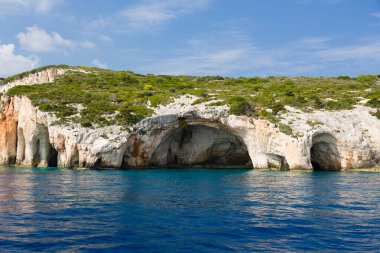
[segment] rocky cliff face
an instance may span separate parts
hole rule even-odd
[[[67,71],[64,69],[50,68],[52,69],[47,69],[25,77],[19,80],[14,81],[0,87],[0,93],[4,93],[11,88],[20,85],[31,85],[45,83],[49,83],[53,82],[58,75],[62,75]]]
[[[126,141],[119,127],[112,127],[94,130],[54,125],[55,118],[51,115],[40,111],[33,106],[28,98],[24,97],[3,97],[2,103],[0,144],[2,148],[0,151],[0,163],[4,165],[43,166],[80,167],[92,167],[101,166],[118,168],[121,164]]]
[[[192,96],[185,96],[168,105],[155,108],[155,116],[141,121],[130,131],[123,130],[122,126],[115,126],[96,129],[89,129],[74,125],[57,125],[54,115],[39,111],[27,97],[2,97],[0,128],[0,164],[6,165],[76,167],[97,168],[122,168],[156,166],[200,166],[223,167],[237,166],[259,168],[318,170],[345,170],[359,168],[374,168],[380,166],[380,120],[370,114],[373,109],[363,106],[359,106],[352,110],[334,111],[317,111],[306,113],[289,107],[286,114],[282,115],[282,123],[290,126],[293,132],[291,136],[280,132],[278,126],[266,120],[239,116],[228,115],[228,106],[211,106],[209,102],[192,105],[197,98]],[[52,81],[61,70],[48,70],[7,86]]]

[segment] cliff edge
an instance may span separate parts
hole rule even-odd
[[[192,89],[197,93],[189,94],[183,89],[166,102],[154,103],[154,98],[160,90],[154,86],[165,85],[166,76],[155,83],[142,81],[128,72],[121,77],[128,84],[117,92],[110,86],[114,93],[105,95],[105,88],[97,86],[96,92],[100,91],[110,102],[108,110],[101,115],[92,115],[85,111],[91,109],[91,101],[80,103],[80,99],[70,104],[64,100],[65,94],[56,98],[49,94],[45,100],[37,96],[39,85],[58,85],[63,80],[70,84],[74,74],[95,79],[101,70],[48,68],[42,71],[28,75],[19,80],[7,83],[0,88],[7,95],[2,96],[0,127],[0,165],[77,167],[92,168],[174,167],[200,166],[219,167],[249,167],[257,169],[310,170],[344,170],[380,167],[380,120],[376,117],[377,105],[370,107],[368,101],[376,102],[373,97],[378,88],[376,82],[369,88],[365,86],[362,92],[367,92],[371,98],[359,97],[354,105],[349,109],[313,108],[306,105],[308,98],[306,97],[305,107],[285,104],[277,111],[281,98],[278,91],[273,93],[279,98],[273,100],[274,107],[252,106],[253,101],[258,101],[260,89],[256,79],[253,85],[254,93],[229,100],[228,90],[236,84],[224,87],[220,84],[221,78],[212,78],[210,87],[214,90],[205,96],[195,84],[201,79],[195,80]],[[48,100],[49,98],[60,99],[73,111],[64,115]],[[290,87],[284,94],[285,99],[297,97],[297,86],[289,83]],[[124,105],[123,96],[134,96],[135,89],[139,91],[132,105],[129,100]],[[68,92],[76,86],[62,85],[52,89]],[[93,122],[83,121],[86,116],[103,118]],[[171,80],[174,88],[185,84]],[[252,81],[240,84],[243,90]],[[144,102],[144,111],[136,105]],[[331,98],[325,99],[321,102],[329,103]],[[109,83],[114,81],[105,79],[103,83]],[[265,90],[272,87],[263,85]],[[104,110],[104,108],[94,108],[94,110]],[[225,85],[232,80],[223,81]],[[88,82],[92,89],[94,83]],[[235,103],[243,98],[243,102]],[[348,85],[353,85],[352,79]]]

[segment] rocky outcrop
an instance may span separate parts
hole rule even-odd
[[[197,97],[186,95],[168,105],[155,108],[155,116],[145,119],[134,126],[133,130],[126,130],[119,126],[115,126],[93,129],[85,128],[72,124],[57,124],[57,120],[53,115],[37,110],[27,97],[2,97],[0,125],[0,164],[5,165],[75,167],[96,168],[123,168],[157,166],[200,166],[223,167],[240,166],[258,169],[273,168],[277,169],[326,170],[346,170],[360,168],[374,168],[380,166],[380,120],[370,114],[374,110],[364,106],[358,106],[352,110],[332,111],[316,111],[307,113],[288,107],[286,113],[282,115],[281,124],[288,124],[294,134],[290,135],[282,133],[277,125],[265,119],[258,119],[241,116],[228,115],[228,106],[212,106],[209,102],[192,105]],[[42,83],[47,81],[40,74],[29,79],[33,83],[38,75]]]
[[[94,167],[98,166],[114,168],[119,168],[122,162],[122,158],[124,153],[126,140],[120,127],[112,127],[96,129],[72,128],[72,126],[56,125],[56,120],[54,116],[40,111],[32,105],[30,100],[25,97],[3,97],[2,102],[2,109],[0,123],[0,144],[2,148],[0,151],[0,163],[4,165],[43,166],[79,167]]]
[[[198,152],[207,157],[202,164],[207,164],[213,157],[209,151],[213,144],[215,139],[231,142],[231,140],[222,135],[214,139],[215,133],[220,131],[241,141],[242,145],[237,149],[223,149],[233,156],[236,150],[248,150],[250,163],[253,168],[265,168],[314,170],[345,170],[359,168],[369,168],[380,167],[380,121],[371,114],[372,109],[360,106],[352,110],[336,111],[317,111],[310,113],[306,113],[290,108],[286,114],[282,115],[284,123],[288,123],[294,132],[292,136],[282,133],[276,125],[266,120],[234,116],[224,116],[226,111],[209,108],[195,112],[195,107],[193,112],[165,115],[165,107],[158,108],[157,112],[161,115],[142,121],[136,126],[138,130],[129,136],[124,161],[125,166],[138,166],[163,165],[166,158],[166,165],[172,164],[176,153],[178,161],[174,165],[181,164],[178,160],[190,159],[193,164],[197,164],[193,157],[199,157]],[[180,149],[182,138],[186,139],[183,129],[184,125],[193,129],[205,127],[213,129],[214,135],[210,132],[197,140],[189,139],[190,144],[198,147],[184,147]],[[174,112],[176,106],[182,108],[181,104],[186,99],[182,98],[167,106],[167,111]],[[186,151],[186,158],[183,157],[182,149]],[[232,142],[231,147],[238,142]],[[244,159],[241,155],[242,166]]]
[[[10,89],[11,88],[20,85],[31,85],[45,83],[49,83],[53,82],[58,75],[62,75],[63,74],[67,71],[66,69],[50,68],[51,69],[46,69],[27,76],[19,80],[14,81],[6,84],[2,86],[0,86],[0,93],[4,93]]]

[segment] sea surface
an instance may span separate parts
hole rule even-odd
[[[380,251],[380,173],[370,172],[305,172],[259,171],[240,169],[185,169],[82,171],[52,168],[0,168],[0,252],[254,252],[341,251],[345,252]]]

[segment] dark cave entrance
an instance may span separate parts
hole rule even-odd
[[[149,166],[158,167],[208,167],[212,168],[229,167],[252,167],[251,160],[246,146],[241,138],[225,130],[213,127],[201,125],[185,125],[172,130],[169,133],[158,146],[153,153],[149,161]]]
[[[48,137],[46,135],[45,137],[41,139],[37,139],[35,142],[35,151],[33,157],[32,166],[35,167],[39,166],[42,160],[45,160],[47,164],[45,164],[49,167],[57,167],[58,165],[58,152],[52,145],[49,141]]]
[[[314,171],[337,171],[341,170],[341,160],[339,152],[337,148],[336,140],[331,134],[323,133],[324,134],[319,134],[313,137],[312,144],[310,151],[310,157],[312,166]]]
[[[48,164],[48,167],[57,167],[58,165],[58,152],[57,150],[53,148],[53,147],[49,142],[50,146],[49,149],[48,162],[47,160]]]

